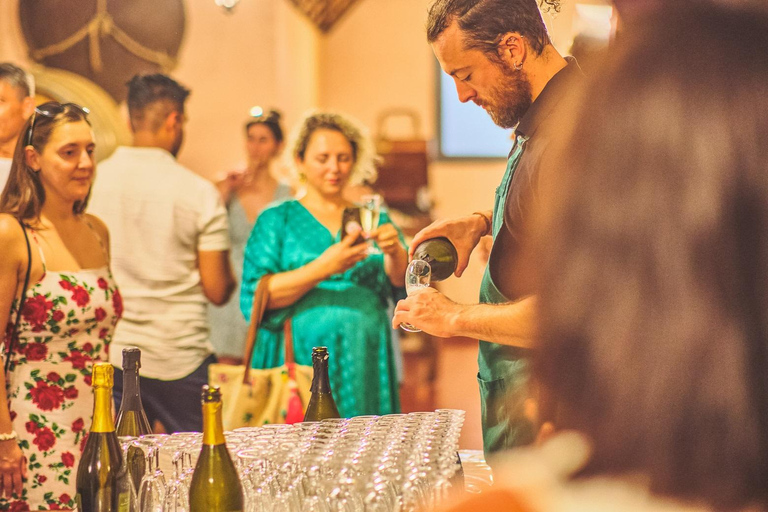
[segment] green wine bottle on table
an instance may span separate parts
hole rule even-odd
[[[341,418],[331,392],[328,370],[328,362],[329,356],[327,347],[314,347],[312,352],[313,374],[313,378],[311,386],[311,397],[305,414],[304,421],[318,421],[330,418]]]
[[[112,389],[114,380],[114,369],[110,363],[94,363],[92,374],[92,385],[94,392],[94,408],[92,424],[78,467],[76,479],[76,498],[79,510],[83,512],[111,512],[128,510],[130,496],[122,496],[118,493],[117,481],[120,476],[122,464],[122,454],[115,430],[112,414]]]
[[[238,474],[226,446],[223,428],[221,394],[219,388],[205,385],[202,390],[203,426],[203,445],[195,468],[190,486],[190,512],[241,512],[244,508],[243,492]]]
[[[126,436],[137,437],[150,434],[151,430],[141,399],[139,375],[141,352],[137,347],[123,348],[122,354],[123,384],[123,390],[120,408],[117,417],[117,425],[116,430],[119,437]],[[146,460],[143,450],[136,446],[129,446],[127,453],[127,465],[136,492],[138,492],[140,484],[145,472]]]

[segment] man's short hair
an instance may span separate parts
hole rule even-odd
[[[559,5],[551,0],[435,0],[429,10],[427,25],[427,40],[433,44],[455,19],[459,27],[466,35],[464,43],[467,49],[478,49],[490,56],[497,56],[499,40],[506,33],[517,32],[526,37],[532,49],[540,55],[545,47],[551,42],[538,5],[543,2],[558,11]]]
[[[23,69],[11,63],[0,63],[0,81],[3,81],[7,83],[17,90],[20,94],[20,100],[33,95],[34,94],[31,76],[26,73]]]
[[[164,74],[149,74],[147,75],[136,75],[127,83],[128,93],[127,102],[131,124],[134,129],[143,125],[145,121],[150,120],[153,125],[144,127],[154,131],[159,127],[158,116],[150,116],[146,114],[149,106],[161,102],[167,105],[166,114],[174,110],[183,113],[185,102],[191,91]]]

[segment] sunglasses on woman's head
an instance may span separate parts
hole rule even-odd
[[[88,108],[72,103],[47,102],[36,107],[33,114],[33,118],[28,133],[26,144],[27,146],[32,145],[33,132],[38,115],[50,118],[52,118],[65,111],[68,106],[80,112],[86,117],[90,112]]]

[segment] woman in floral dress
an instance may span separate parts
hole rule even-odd
[[[100,219],[84,213],[95,171],[93,136],[86,110],[72,104],[47,103],[36,109],[16,147],[9,180],[0,198],[0,247],[4,248],[0,262],[0,325],[7,325],[3,355],[11,360],[9,373],[0,376],[0,510],[54,510],[74,508],[76,470],[92,414],[91,370],[93,362],[107,359],[107,346],[122,311],[122,301],[109,270],[108,231]],[[30,277],[20,317],[18,311],[28,265]],[[31,246],[30,257],[25,239],[25,230]]]

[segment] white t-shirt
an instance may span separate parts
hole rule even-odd
[[[124,307],[123,319],[118,323],[110,348],[110,360],[115,364],[120,365],[122,348],[134,345],[142,350],[142,376],[165,380],[176,380],[191,374],[213,350],[208,340],[207,301],[203,293],[197,260],[198,251],[223,251],[229,249],[227,215],[218,192],[213,184],[179,164],[171,154],[159,148],[119,147],[110,158],[99,164],[88,210],[103,220],[110,230],[112,270],[123,297]]]
[[[4,188],[9,176],[12,162],[12,159],[0,158],[0,195]]]

